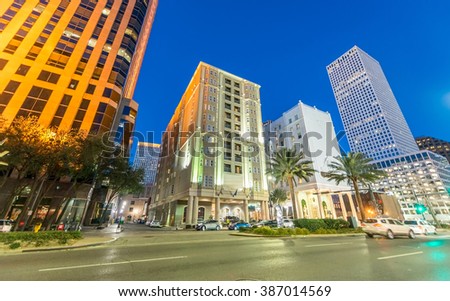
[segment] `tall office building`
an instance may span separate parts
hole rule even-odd
[[[158,4],[158,0],[125,0],[121,1],[105,0],[1,0],[0,5],[0,112],[9,123],[19,116],[37,115],[41,124],[45,126],[54,126],[64,130],[82,130],[86,132],[98,132],[117,131],[117,142],[128,146],[139,104],[132,98]]]
[[[414,204],[419,202],[430,208],[425,216],[428,219],[437,219],[446,222],[450,221],[450,169],[445,158],[437,154],[426,151],[420,151],[380,66],[378,62],[359,48],[355,46],[327,67],[328,73],[341,117],[347,134],[351,151],[364,153],[367,157],[372,158],[375,165],[386,172],[388,176],[374,185],[374,189],[382,190],[392,194],[398,199],[403,214],[406,219],[412,219],[423,218],[414,211]]]
[[[163,137],[157,178],[150,208],[149,218],[159,220],[164,224],[189,226],[196,224],[198,220],[211,218],[226,220],[227,217],[234,216],[243,220],[268,218],[268,199],[265,169],[264,143],[262,125],[259,85],[202,62],[198,66],[167,127]]]
[[[428,150],[438,154],[446,158],[449,163],[450,161],[450,142],[445,141],[437,138],[427,136],[424,136],[416,138],[416,142],[421,150]]]
[[[377,160],[414,152],[419,150],[416,143],[380,65],[377,61],[359,48],[355,46],[328,66],[327,70],[350,147],[353,152],[362,152],[372,159]]]
[[[153,185],[155,181],[156,177],[157,169],[159,158],[160,148],[160,144],[151,143],[147,142],[138,142],[136,152],[133,163],[133,168],[138,169],[140,168],[144,170],[145,174],[144,175],[144,185]]]

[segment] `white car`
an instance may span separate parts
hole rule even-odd
[[[152,221],[148,221],[147,220],[146,225],[152,228],[160,228],[162,227],[160,223],[160,221],[155,221],[156,220]]]
[[[10,232],[12,228],[12,224],[11,220],[4,219],[0,219],[0,232]]]
[[[399,220],[391,218],[370,218],[361,223],[362,229],[368,237],[373,238],[374,235],[379,235],[384,236],[390,239],[393,239],[397,236],[406,236],[412,239],[416,237],[415,233],[412,227],[403,223]]]
[[[293,221],[294,220],[288,219],[283,219],[283,220],[282,224],[284,228],[293,228],[295,227]]]
[[[404,223],[405,224],[411,227],[415,233],[416,234],[422,234],[426,235],[431,234],[437,234],[436,229],[436,227],[430,224],[426,221],[420,220],[405,220]]]

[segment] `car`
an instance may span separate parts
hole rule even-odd
[[[10,232],[12,229],[12,221],[7,219],[0,219],[0,232]]]
[[[295,226],[293,222],[293,220],[289,219],[283,219],[282,226],[285,228],[294,228]]]
[[[361,223],[362,229],[370,239],[375,235],[379,235],[384,236],[390,239],[393,239],[397,236],[406,236],[412,239],[416,237],[415,233],[411,226],[406,225],[399,220],[392,218],[371,218],[367,219]]]
[[[267,227],[276,228],[278,227],[278,223],[277,220],[266,220],[259,222],[254,226],[258,227],[262,227],[265,226]]]
[[[250,224],[246,222],[241,220],[241,221],[235,223],[231,223],[228,227],[229,230],[239,230],[241,228],[248,228],[252,226]]]
[[[405,219],[404,224],[410,226],[416,234],[422,234],[426,235],[431,234],[437,234],[436,229],[437,228],[426,221],[422,220],[406,220]]]
[[[160,221],[150,221],[152,222],[147,222],[149,227],[154,228],[160,228],[162,227],[160,223]]]
[[[208,221],[203,221],[198,223],[196,226],[196,230],[200,231],[211,230],[221,230],[222,228],[222,227],[219,221],[215,220],[206,220]]]

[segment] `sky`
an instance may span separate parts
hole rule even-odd
[[[402,1],[308,0],[232,0],[224,1],[202,0],[160,0],[134,98],[140,105],[135,129],[140,132],[155,132],[153,142],[158,143],[198,64],[202,61],[261,85],[261,100],[263,121],[277,119],[300,100],[321,110],[330,112],[337,132],[343,128],[339,113],[325,67],[355,45],[379,61],[415,138],[425,135],[450,141],[450,0],[427,1],[417,0]]]

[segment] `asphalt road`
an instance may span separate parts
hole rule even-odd
[[[73,280],[170,281],[193,280],[197,281],[265,280],[275,281],[288,280],[296,281],[301,280],[319,281],[338,280],[441,280],[450,281],[450,237],[441,235],[422,237],[413,240],[406,238],[391,240],[383,238],[369,239],[363,236],[352,237],[261,238],[234,236],[230,235],[230,231],[209,231],[205,232],[187,231],[161,231],[140,227],[133,230],[125,231],[120,234],[109,234],[119,237],[117,241],[103,246],[71,250],[15,254],[0,256],[0,280]],[[86,235],[99,235],[94,232]]]

